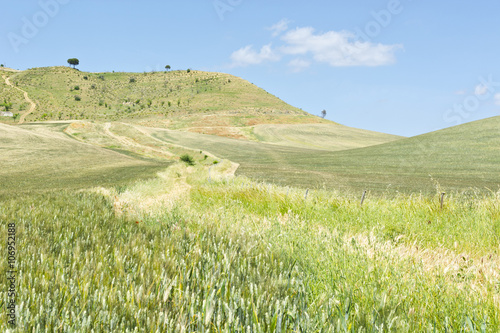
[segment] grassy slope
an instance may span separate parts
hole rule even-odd
[[[387,188],[403,191],[430,191],[434,189],[437,181],[446,190],[462,190],[470,187],[498,189],[500,168],[500,117],[495,117],[412,138],[399,140],[376,146],[336,152],[295,148],[208,136],[157,129],[150,129],[151,134],[155,137],[166,141],[209,151],[223,158],[227,158],[241,164],[237,173],[265,180],[305,187],[347,188],[360,190],[365,188],[381,192]]]
[[[0,151],[2,158],[2,167],[0,171],[1,195],[31,191],[50,190],[56,190],[64,188],[73,188],[77,189],[100,185],[109,186],[128,182],[137,178],[153,176],[156,171],[166,168],[168,164],[164,162],[135,159],[115,152],[79,142],[61,132],[68,124],[28,125],[16,127],[0,124],[0,140],[2,144]]]
[[[189,73],[182,71],[143,73],[85,73],[65,67],[48,67],[31,69],[11,75],[11,82],[26,90],[39,106],[39,110],[27,119],[29,121],[47,119],[130,119],[157,116],[162,119],[168,116],[167,123],[178,116],[184,116],[194,113],[221,113],[227,116],[227,120],[237,125],[241,122],[246,123],[254,114],[272,117],[292,118],[297,117],[321,122],[317,118],[287,104],[245,80],[226,74],[195,71]],[[181,117],[174,127],[188,127],[198,119],[183,121]],[[76,95],[81,96],[81,101],[74,100]],[[132,77],[136,82],[131,82]]]
[[[123,120],[148,126],[182,130],[199,133],[303,147],[318,146],[323,149],[336,150],[370,145],[393,140],[398,137],[345,127],[309,114],[286,103],[274,96],[246,81],[228,74],[193,71],[189,73],[181,71],[146,73],[87,73],[64,67],[48,67],[32,69],[20,72],[2,72],[4,76],[9,76],[11,82],[27,92],[37,105],[35,112],[27,117],[25,121],[82,119],[111,121],[116,120]],[[5,96],[13,103],[13,111],[20,114],[28,107],[20,92],[6,86],[4,82],[0,82],[0,88]],[[318,134],[324,135],[323,140],[318,140]],[[79,96],[82,100],[76,101],[75,96]],[[260,124],[269,124],[261,128]]]
[[[253,129],[254,136],[261,142],[271,143],[283,146],[317,149],[332,150],[343,150],[364,147],[389,142],[399,139],[400,137],[393,135],[358,129],[331,123],[333,124],[268,124],[256,125]]]

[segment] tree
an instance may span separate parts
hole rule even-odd
[[[166,65],[165,68],[168,72],[171,68],[171,66],[170,65]]]
[[[0,104],[0,106],[4,106],[5,107],[5,111],[8,112],[12,107],[12,102],[8,102],[5,98],[4,100],[4,103]]]
[[[326,118],[325,117],[327,113],[326,110],[322,110],[321,113],[322,118]]]
[[[67,60],[68,64],[73,66],[73,68],[76,68],[77,65],[79,65],[79,60],[76,58],[71,58]]]

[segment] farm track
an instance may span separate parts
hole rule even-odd
[[[27,116],[32,113],[36,109],[36,105],[29,97],[27,92],[15,86],[9,81],[9,77],[3,75],[2,77],[7,85],[18,90],[22,92],[26,101],[31,104],[30,105],[30,109],[26,112],[22,114],[18,123],[19,124],[20,124],[24,123],[26,116]]]
[[[148,146],[143,145],[134,140],[133,139],[122,136],[116,134],[111,131],[111,123],[105,123],[104,126],[104,133],[108,136],[122,144],[127,147],[132,147],[143,150],[148,151],[155,152],[169,157],[173,157],[175,155],[171,153],[162,149],[153,148]]]

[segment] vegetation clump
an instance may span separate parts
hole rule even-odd
[[[180,157],[180,160],[191,166],[194,166],[195,164],[195,162],[192,156],[188,154],[185,154]]]

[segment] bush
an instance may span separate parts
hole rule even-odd
[[[84,81],[85,80],[88,80],[88,76],[83,76]]]
[[[74,87],[74,90],[80,90],[80,87],[78,85]]]
[[[191,71],[191,69],[187,69],[187,73],[190,73]]]
[[[180,160],[186,163],[187,164],[192,166],[196,164],[195,163],[193,157],[187,154],[185,154],[180,157]]]
[[[75,101],[81,101],[81,97],[77,95],[74,96]]]
[[[129,83],[135,83],[136,81],[137,80],[133,77],[132,76],[129,80]]]

